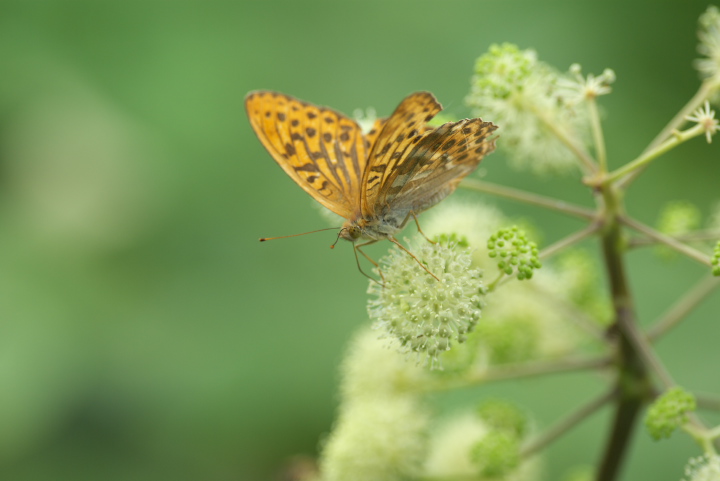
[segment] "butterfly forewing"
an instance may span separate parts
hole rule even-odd
[[[367,152],[369,153],[388,119],[386,118],[379,118],[381,119],[376,119],[373,125],[369,131],[365,135]]]
[[[405,153],[427,133],[426,123],[443,108],[430,92],[417,92],[406,97],[384,124],[373,145],[368,158],[368,164],[363,177],[363,185],[361,206],[363,216],[371,217],[378,214],[378,195],[389,177],[406,158]]]
[[[246,108],[251,125],[267,150],[291,178],[315,199],[330,210],[348,219],[356,217],[359,213],[359,205],[361,182],[371,141],[364,138],[358,124],[342,114],[331,109],[316,106],[279,93],[264,91],[255,91],[246,96]]]

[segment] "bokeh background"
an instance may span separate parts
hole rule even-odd
[[[694,69],[697,17],[708,6],[705,1],[660,2],[412,1],[312,2],[290,1],[0,1],[0,480],[272,480],[293,455],[313,455],[332,422],[336,404],[337,364],[352,333],[365,322],[366,279],[357,272],[349,244],[328,250],[335,234],[328,232],[259,245],[257,237],[299,233],[327,226],[310,200],[271,160],[250,129],[243,107],[243,96],[252,89],[274,89],[349,113],[370,106],[386,116],[406,94],[420,89],[433,91],[451,116],[468,116],[464,103],[475,58],[492,44],[507,41],[538,50],[540,58],[563,70],[576,61],[589,73],[613,67],[618,77],[613,94],[602,99],[610,161],[615,166],[634,157],[698,88],[698,76]],[[720,197],[720,149],[698,139],[658,161],[627,195],[631,213],[651,224],[666,200],[690,199],[706,214]],[[675,376],[687,388],[718,393],[717,313],[720,303],[715,295],[658,346]],[[585,375],[566,375],[463,391],[461,399],[504,394],[534,411],[542,427],[603,388],[601,381]],[[688,261],[661,262],[647,251],[630,255],[632,283],[643,321],[650,322],[706,270]],[[680,479],[685,460],[698,452],[683,436],[657,444],[638,431],[624,479]],[[609,413],[605,410],[551,447],[545,459],[546,479],[559,479],[569,465],[593,463],[599,456]],[[495,154],[482,164],[486,180],[592,205],[588,192],[573,179],[540,178],[511,171],[502,154]],[[511,216],[521,216],[542,227],[546,245],[580,227],[578,221],[513,203],[488,198]]]

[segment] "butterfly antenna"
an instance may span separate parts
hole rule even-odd
[[[341,228],[339,232],[336,240],[330,247],[332,249],[334,249],[339,240],[342,233],[345,228]]]
[[[260,242],[263,242],[271,240],[286,238],[300,236],[319,232],[323,231],[332,230],[338,229],[338,227],[333,227],[331,228],[327,228],[298,234],[283,236],[265,238],[265,237],[259,239]]]

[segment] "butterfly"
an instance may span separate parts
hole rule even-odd
[[[377,119],[369,132],[365,134],[357,122],[339,112],[272,91],[253,91],[246,96],[245,105],[250,123],[262,144],[285,172],[320,204],[346,219],[337,237],[353,242],[357,266],[365,276],[357,256],[358,251],[374,265],[379,266],[360,248],[381,240],[389,240],[409,254],[433,277],[438,278],[394,237],[413,218],[420,230],[416,215],[436,204],[453,192],[463,178],[475,170],[483,157],[495,149],[495,138],[490,137],[498,126],[478,118],[446,123],[436,128],[426,125],[443,107],[430,92],[417,92],[405,97],[389,118]],[[367,240],[362,244],[356,244],[359,239]]]

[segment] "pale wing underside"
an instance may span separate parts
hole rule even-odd
[[[251,125],[264,146],[276,161],[291,178],[322,205],[339,215],[348,219],[355,218],[359,214],[362,178],[371,144],[363,135],[357,123],[342,114],[331,109],[316,106],[289,96],[269,91],[254,91],[245,98],[246,109]],[[375,126],[381,126],[383,122],[379,121]],[[372,134],[371,141],[378,134]]]

